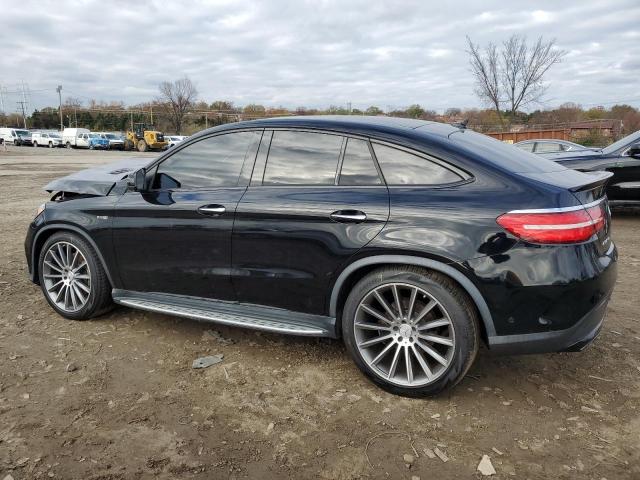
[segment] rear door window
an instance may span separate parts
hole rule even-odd
[[[438,185],[452,183],[464,180],[461,176],[456,173],[437,163],[426,158],[398,149],[384,145],[373,143],[375,154],[385,179],[388,185]]]
[[[535,143],[526,143],[524,144],[520,144],[516,145],[518,148],[524,151],[532,153],[535,145]]]
[[[334,184],[339,159],[343,141],[343,137],[336,135],[308,132],[284,131],[274,131],[271,143],[263,179],[263,185],[319,185]]]
[[[535,152],[538,153],[551,153],[558,152],[562,151],[561,145],[557,143],[545,142],[537,142],[536,144],[536,148]]]
[[[353,186],[360,185],[378,185],[382,183],[370,152],[368,142],[364,140],[348,138],[339,179],[339,185]]]

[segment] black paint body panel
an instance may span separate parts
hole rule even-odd
[[[428,154],[466,174],[461,182],[440,186],[265,186],[249,184],[249,173],[237,187],[190,191],[162,191],[139,193],[127,188],[126,181],[115,182],[108,195],[50,203],[30,227],[25,244],[32,280],[37,280],[34,262],[44,238],[53,231],[69,226],[92,241],[100,252],[114,288],[144,292],[157,292],[270,306],[315,315],[338,316],[335,328],[339,328],[340,305],[332,313],[331,302],[345,297],[334,289],[350,283],[341,273],[364,259],[368,269],[375,268],[377,258],[406,258],[408,264],[429,265],[442,272],[455,272],[481,313],[488,344],[506,352],[510,347],[498,339],[514,339],[520,353],[526,353],[527,334],[540,351],[540,335],[555,335],[548,349],[557,350],[576,345],[575,331],[595,330],[574,327],[585,318],[593,319],[603,309],[615,283],[617,253],[609,231],[584,243],[573,245],[535,245],[515,239],[495,222],[498,215],[517,209],[574,207],[600,198],[604,187],[579,189],[603,178],[566,169],[558,164],[500,143],[487,143],[486,137],[448,125],[402,119],[347,117],[297,117],[247,122],[217,127],[191,137],[172,151],[177,151],[209,135],[240,130],[302,129],[324,131],[394,144]],[[364,223],[338,223],[328,216],[336,210],[364,211],[368,217]],[[224,215],[209,217],[198,214],[197,207],[212,204],[226,207]],[[173,153],[169,152],[149,163],[150,167]],[[265,168],[258,152],[256,169]]]

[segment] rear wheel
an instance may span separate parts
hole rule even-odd
[[[70,149],[71,148],[71,144],[68,140],[65,145],[67,149]]]
[[[38,145],[36,141],[33,141],[32,144],[33,147],[38,147]]]
[[[146,152],[148,149],[148,145],[145,140],[142,139],[138,141],[137,148],[139,152]]]
[[[112,306],[110,291],[110,285],[103,267],[94,250],[84,239],[72,233],[60,232],[51,236],[45,243],[40,253],[39,260],[39,278],[41,287],[48,302],[59,314],[67,318],[77,320],[83,320],[97,316],[109,310]]]
[[[479,335],[475,310],[465,293],[448,277],[425,269],[404,266],[383,268],[369,274],[356,284],[346,301],[342,317],[343,338],[350,354],[360,369],[374,382],[386,390],[401,395],[417,397],[437,394],[459,382],[473,363],[478,349]]]
[[[53,146],[53,142],[49,142],[48,146],[50,147],[48,148],[53,148],[54,144]]]

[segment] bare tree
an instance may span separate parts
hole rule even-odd
[[[545,42],[541,36],[531,48],[527,46],[526,37],[514,35],[503,43],[502,60],[502,80],[506,95],[506,100],[513,116],[519,108],[535,102],[539,102],[547,89],[543,82],[543,78],[546,73],[554,64],[559,63],[566,54],[565,51],[555,48],[555,39]]]
[[[476,87],[475,91],[477,96],[492,106],[497,113],[502,125],[501,105],[502,101],[500,89],[500,70],[499,57],[496,45],[492,43],[488,43],[482,50],[479,45],[474,44],[471,39],[467,36],[468,50],[472,72],[474,76]]]
[[[159,86],[160,96],[160,100],[164,105],[170,117],[170,121],[177,134],[181,134],[184,118],[188,109],[195,101],[197,97],[197,90],[195,86],[189,78],[185,76],[184,78],[171,82],[162,82]]]
[[[541,36],[530,48],[527,43],[526,37],[518,35],[512,35],[508,40],[504,41],[500,53],[495,44],[490,43],[483,49],[467,38],[471,69],[476,83],[476,94],[482,99],[490,103],[498,114],[502,123],[501,108],[504,104],[513,117],[519,109],[533,103],[540,101],[546,90],[546,86],[543,81],[544,76],[553,65],[560,62],[567,52],[557,48],[555,39],[545,42]]]

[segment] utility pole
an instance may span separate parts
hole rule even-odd
[[[26,130],[27,126],[25,112],[25,102],[23,101],[18,101],[17,103],[20,108],[21,108],[23,120],[24,127]]]
[[[56,90],[59,95],[59,106],[60,126],[61,133],[64,129],[63,119],[62,108],[61,97],[62,85],[58,85],[60,86],[57,86]]]
[[[205,128],[208,129],[208,114],[209,113],[205,112]]]
[[[152,126],[153,124],[153,105],[151,105],[150,108],[150,120]]]
[[[3,88],[1,84],[0,86],[0,113],[4,114],[5,110],[4,105],[4,99]]]

